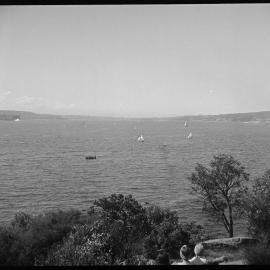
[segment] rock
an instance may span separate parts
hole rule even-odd
[[[237,249],[237,248],[249,245],[253,245],[259,242],[257,241],[259,240],[249,237],[234,237],[230,238],[225,238],[208,240],[203,242],[202,243],[205,249],[213,249],[228,248]]]

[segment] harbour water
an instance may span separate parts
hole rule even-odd
[[[197,162],[207,165],[215,154],[222,153],[230,154],[241,162],[246,168],[252,179],[264,173],[266,169],[270,168],[270,125],[265,123],[213,122],[195,121],[188,123],[188,127],[184,127],[184,120],[112,120],[108,121],[62,120],[23,120],[18,122],[0,121],[0,222],[8,222],[16,212],[23,211],[35,214],[45,210],[60,208],[65,209],[71,208],[86,209],[91,205],[94,200],[114,193],[132,194],[134,198],[143,203],[148,202],[177,211],[181,221],[194,221],[205,226],[210,231],[220,236],[226,236],[223,226],[214,222],[201,211],[202,205],[197,196],[191,193],[190,185],[187,178],[194,170]],[[236,228],[236,233],[243,234],[246,229],[245,224],[240,221]],[[97,160],[86,160],[85,156],[90,153],[96,154]],[[137,137],[142,134],[144,138],[144,143],[137,142]],[[187,136],[192,131],[193,138],[188,141]]]

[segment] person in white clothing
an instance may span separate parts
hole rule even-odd
[[[203,249],[203,245],[200,243],[196,245],[194,249],[195,256],[193,258],[189,260],[191,264],[196,265],[202,265],[207,264],[207,262],[206,258],[200,257],[201,254],[202,256]]]
[[[200,243],[196,245],[194,249],[195,256],[191,259],[188,261],[193,265],[197,265],[214,264],[218,264],[225,261],[226,262],[228,261],[227,257],[223,256],[216,258],[212,260],[207,260],[206,258],[202,257],[204,248],[202,244]]]
[[[171,265],[190,265],[191,263],[189,261],[190,255],[191,253],[189,247],[187,245],[183,245],[180,250],[180,256],[182,260],[182,262],[176,262]]]

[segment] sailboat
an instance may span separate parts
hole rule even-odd
[[[187,138],[190,139],[192,139],[193,136],[191,132],[190,132]]]
[[[21,119],[17,118],[14,120],[15,122],[20,121],[20,120]]]
[[[188,127],[187,121],[186,120],[184,126],[187,127]]]
[[[144,139],[142,135],[140,135],[137,140],[139,141],[137,142],[144,142]]]

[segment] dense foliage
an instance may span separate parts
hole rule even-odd
[[[266,245],[270,246],[270,170],[267,170],[264,175],[259,178],[255,180],[251,191],[249,192],[244,205],[246,210],[248,219],[249,227],[249,231],[251,235],[263,241]]]
[[[45,212],[35,216],[21,212],[17,213],[9,224],[0,227],[0,265],[14,265],[18,266],[37,265],[43,266],[52,265],[115,265],[124,264],[144,265],[156,259],[161,251],[167,253],[171,259],[179,259],[179,250],[182,245],[189,245],[192,251],[196,243],[209,239],[203,228],[195,223],[189,223],[181,222],[175,211],[171,211],[154,205],[142,205],[130,195],[114,194],[107,197],[96,200],[85,214],[78,210],[73,209],[65,211],[58,210]],[[198,163],[190,178],[193,190],[200,194],[204,200],[206,210],[222,221],[229,235],[233,237],[233,218],[245,212],[248,220],[250,234],[261,240],[259,245],[247,248],[244,253],[247,264],[255,264],[269,263],[270,229],[270,170],[266,171],[263,176],[255,180],[252,187],[248,192],[245,183],[249,178],[243,166],[231,156],[225,155],[217,155],[210,164],[210,169]]]
[[[219,221],[222,221],[223,224],[230,237],[233,237],[234,232],[233,230],[234,218],[242,214],[244,209],[241,207],[244,194],[248,191],[245,182],[249,180],[249,175],[245,172],[245,168],[241,165],[239,161],[235,160],[232,156],[224,154],[220,154],[215,156],[210,163],[210,169],[200,164],[195,167],[195,173],[194,171],[189,179],[191,183],[193,191],[200,195],[204,203],[204,210],[208,212]]]
[[[0,265],[32,265],[35,259],[46,254],[51,246],[61,241],[71,230],[74,224],[82,223],[80,211],[74,210],[65,211],[60,211],[48,212],[35,216],[30,215],[20,212],[14,217],[9,226],[0,227]]]
[[[266,246],[262,243],[259,243],[258,245],[252,246],[247,247],[244,251],[244,260],[245,264],[252,265],[262,265],[264,264],[269,265],[270,263],[270,248]]]
[[[0,227],[0,265],[82,265],[146,264],[149,259],[156,259],[159,248],[167,251],[171,258],[178,258],[180,246],[184,244],[194,245],[198,241],[207,239],[202,227],[193,223],[180,223],[175,212],[155,206],[144,207],[130,195],[112,194],[111,196],[95,201],[88,211],[87,216],[83,216],[81,212],[76,210],[47,212],[38,216],[34,216],[19,212],[8,226]]]

